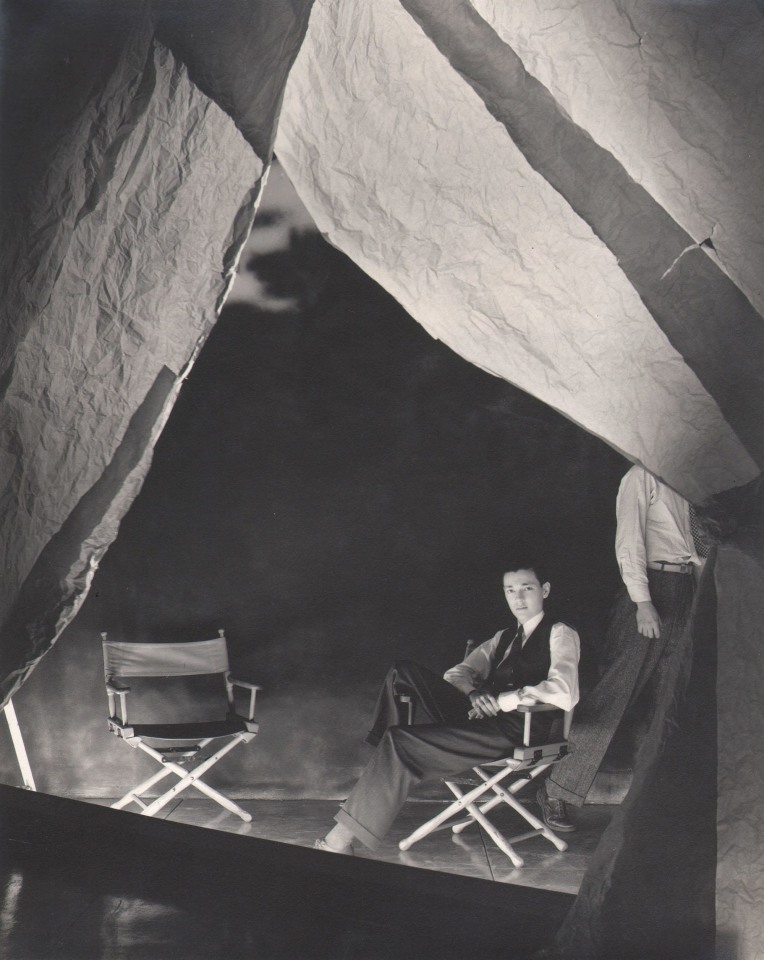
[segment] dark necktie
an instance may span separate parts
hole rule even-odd
[[[690,503],[689,510],[690,528],[695,549],[700,558],[707,558],[709,554],[709,543],[698,518],[694,505]]]
[[[508,645],[503,643],[505,636],[501,638],[495,654],[494,660],[490,674],[485,684],[494,695],[506,689],[510,683],[523,646],[524,633],[523,626],[519,625],[518,629],[512,640],[508,655],[503,657]]]

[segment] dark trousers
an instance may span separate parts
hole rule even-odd
[[[389,671],[380,693],[368,741],[379,744],[366,768],[335,818],[366,846],[375,849],[386,834],[414,785],[426,778],[453,776],[479,763],[500,759],[511,753],[514,746],[522,743],[523,720],[516,712],[502,713],[498,717],[472,720],[466,719],[470,704],[469,698],[434,673],[412,661],[398,661]],[[415,700],[417,717],[424,715],[429,722],[408,727],[400,725],[406,714],[401,715],[395,696],[403,693],[411,695]]]
[[[414,714],[419,721],[424,716],[430,723],[444,723],[465,720],[471,706],[469,698],[455,687],[428,669],[413,661],[403,660],[395,663],[390,667],[381,688],[375,708],[371,727],[365,742],[377,747],[388,727],[408,724],[408,705],[400,703],[399,698],[402,694],[411,697]]]
[[[636,607],[624,587],[618,595],[612,609],[607,632],[603,671],[599,680],[576,708],[570,735],[571,753],[564,761],[556,765],[547,781],[548,795],[581,806],[584,801],[607,750],[627,709],[643,695],[655,704],[661,697],[664,686],[672,675],[672,666],[689,641],[689,630],[695,583],[693,575],[648,570],[651,597],[661,619],[661,635],[659,639],[647,638],[638,633],[636,622]]]

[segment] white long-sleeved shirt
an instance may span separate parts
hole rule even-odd
[[[646,569],[648,562],[685,563],[701,565],[701,560],[695,549],[690,525],[689,506],[687,501],[640,466],[636,465],[627,472],[621,482],[616,503],[617,528],[615,550],[621,576],[631,599],[635,602],[651,601]]]
[[[500,693],[496,699],[502,712],[509,712],[521,705],[529,705],[541,702],[551,704],[564,710],[570,710],[579,700],[578,666],[580,655],[580,640],[577,632],[567,624],[557,622],[553,625],[550,634],[550,648],[551,662],[547,678],[536,685],[529,685],[519,689]],[[465,660],[446,671],[443,678],[466,695],[472,693],[490,674],[493,662],[493,656],[503,631],[499,631],[490,639],[476,647]],[[524,643],[527,641],[544,616],[543,611],[524,625]]]

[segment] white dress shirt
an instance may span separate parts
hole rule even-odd
[[[635,602],[651,601],[646,569],[648,562],[701,565],[701,560],[695,549],[691,532],[688,502],[638,464],[632,467],[621,481],[616,503],[617,528],[615,550],[621,576],[631,599]]]
[[[551,662],[547,678],[536,685],[529,685],[519,689],[500,693],[497,698],[500,709],[504,712],[510,712],[520,705],[529,705],[540,702],[551,704],[564,710],[570,710],[579,700],[578,666],[580,655],[580,643],[578,634],[572,627],[560,622],[553,624],[550,634],[550,648]],[[466,695],[472,693],[490,674],[493,661],[493,656],[503,631],[499,631],[492,638],[476,647],[465,660],[446,671],[443,678]],[[526,642],[544,616],[544,611],[524,623],[524,643]]]

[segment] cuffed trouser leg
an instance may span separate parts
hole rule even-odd
[[[398,752],[397,735],[404,727],[391,727],[383,734],[382,739],[358,781],[335,817],[336,821],[351,831],[356,838],[372,850],[378,847],[405,801],[411,788],[421,778],[411,770]]]
[[[405,709],[396,698],[404,694],[411,696],[419,716],[423,716],[432,723],[445,723],[465,719],[470,706],[469,698],[432,671],[411,660],[402,660],[394,663],[389,670],[381,688],[375,709],[371,728],[365,741],[375,747],[379,743],[388,727],[404,725],[407,719]]]
[[[628,706],[635,702],[648,684],[652,701],[657,701],[660,689],[671,672],[671,663],[687,640],[694,592],[693,576],[648,570],[651,596],[661,618],[661,637],[657,639],[643,637],[637,630],[635,605],[624,588],[616,599],[608,628],[605,671],[595,686],[576,708],[570,736],[571,754],[555,767],[546,784],[548,795],[579,806],[583,804],[607,750]]]
[[[500,759],[510,754],[514,746],[522,742],[523,720],[515,712],[497,717],[449,724],[418,725],[414,727],[392,727],[387,730],[365,770],[335,818],[366,846],[375,849],[385,836],[413,786],[421,780],[430,777],[444,777],[462,772],[479,763]]]

